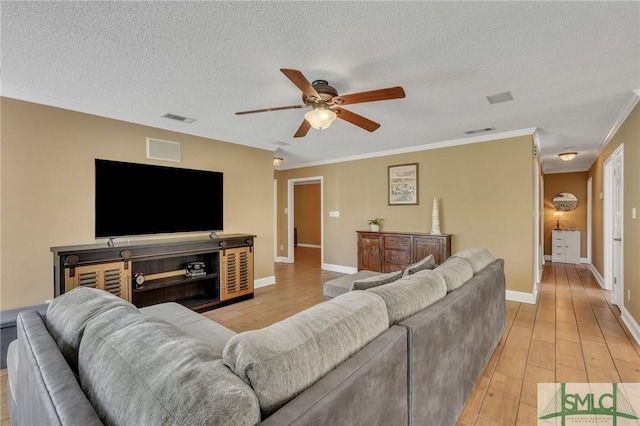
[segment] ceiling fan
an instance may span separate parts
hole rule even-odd
[[[300,71],[292,69],[279,69],[282,73],[292,81],[302,92],[303,105],[295,105],[236,112],[237,115],[311,107],[311,111],[307,112],[300,126],[293,137],[304,137],[312,127],[316,129],[326,129],[336,118],[340,118],[366,130],[372,132],[379,128],[380,124],[340,107],[344,105],[394,99],[406,97],[404,90],[400,86],[345,95],[339,95],[336,89],[331,86],[324,80],[316,80],[310,83]]]

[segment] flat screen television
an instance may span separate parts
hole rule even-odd
[[[223,231],[223,172],[197,170],[95,159],[95,238],[111,238],[136,235]]]

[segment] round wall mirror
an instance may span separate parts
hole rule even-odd
[[[553,198],[553,205],[557,210],[566,211],[574,210],[578,204],[578,199],[574,194],[566,192],[561,192]]]

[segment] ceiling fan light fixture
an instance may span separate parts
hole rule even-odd
[[[578,153],[574,151],[571,151],[567,152],[563,152],[559,154],[559,157],[564,161],[570,161],[574,159],[577,155]]]
[[[305,118],[314,129],[322,130],[328,128],[331,124],[336,118],[337,114],[333,111],[325,104],[314,105],[314,108],[306,113],[305,114]]]

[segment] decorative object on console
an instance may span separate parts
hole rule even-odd
[[[406,164],[388,166],[388,205],[418,205],[419,201],[418,194],[419,194],[418,179],[419,173],[418,163]]]
[[[382,224],[383,218],[374,218],[376,219],[372,219],[368,220],[368,225],[369,223],[372,232],[377,232],[379,231]]]
[[[206,276],[206,263],[201,261],[196,261],[198,262],[193,262],[187,263],[185,270],[185,275],[189,277],[202,276]]]
[[[559,230],[560,228],[559,221],[563,216],[563,211],[559,210],[557,210],[553,212],[554,219],[555,217],[557,221],[555,230]]]
[[[440,235],[441,233],[440,229],[439,216],[438,202],[436,197],[435,196],[433,200],[432,217],[432,227],[431,234],[433,234]]]

